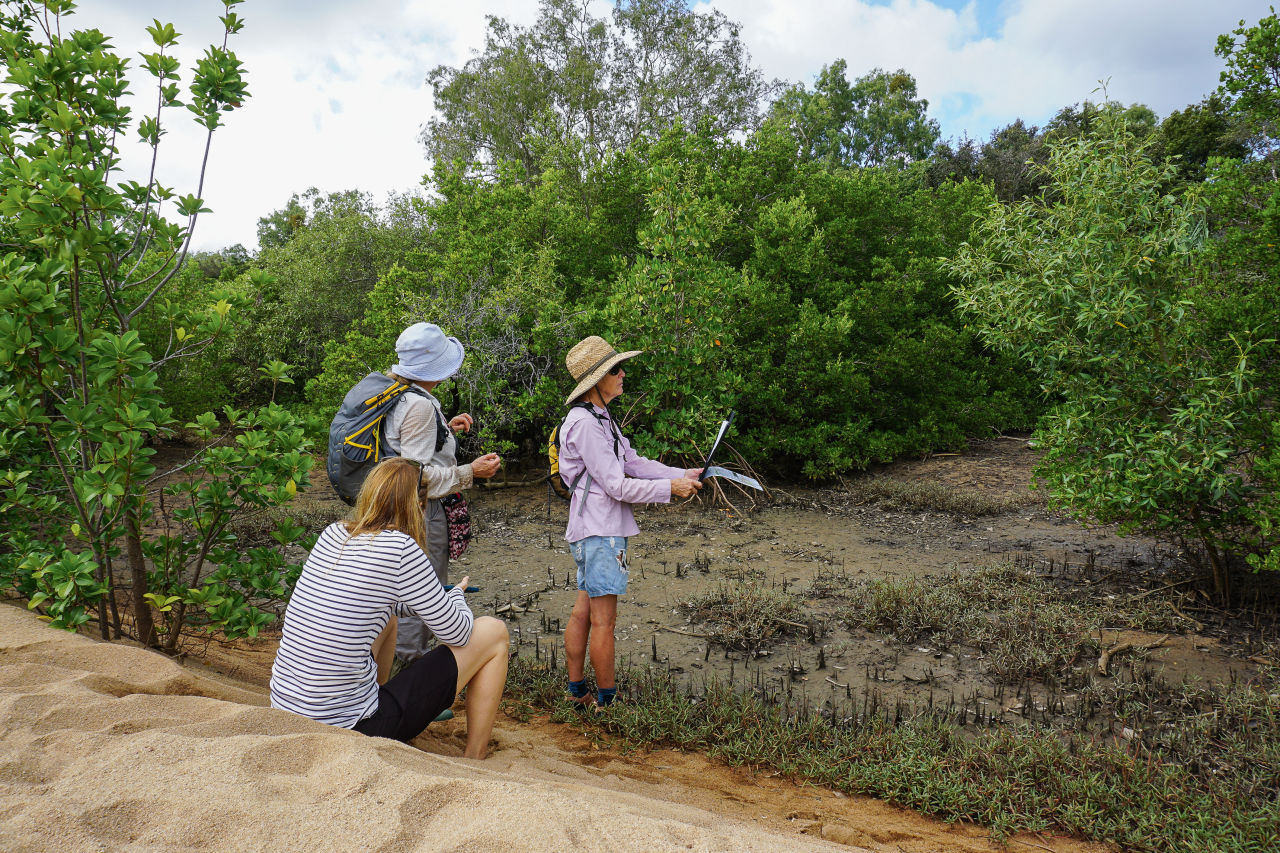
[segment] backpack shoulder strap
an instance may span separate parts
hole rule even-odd
[[[412,384],[406,384],[404,391],[398,392],[404,400],[409,393],[415,394],[426,399],[429,406],[432,410],[437,426],[435,444],[435,452],[440,453],[448,439],[448,425],[443,419],[440,409],[433,403],[427,392]]]
[[[569,409],[580,408],[585,410],[601,424],[606,424],[613,438],[613,455],[619,459],[620,432],[616,424],[610,416],[597,413],[594,406],[590,403],[585,401],[580,401],[572,405]],[[560,435],[563,431],[564,423],[563,420],[556,434],[556,445],[558,450],[560,444]]]
[[[449,428],[440,411],[433,403],[431,407],[435,416],[437,427],[435,446],[435,451],[438,453],[444,448],[449,436]]]

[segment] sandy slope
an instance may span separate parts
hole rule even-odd
[[[262,693],[200,676],[157,654],[52,630],[18,607],[0,606],[0,845],[7,850],[504,850],[765,850],[852,849],[796,834],[781,835],[695,807],[614,789],[604,796],[588,774],[558,778],[545,768],[531,774],[519,761],[470,762],[325,726],[263,706]]]

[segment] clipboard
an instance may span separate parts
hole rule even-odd
[[[727,416],[722,422],[712,446],[703,461],[702,466],[703,471],[698,480],[703,481],[708,476],[711,466],[712,461],[719,447],[722,440],[736,417],[736,411],[730,410]]]
[[[764,491],[759,482],[753,478],[711,464],[722,441],[736,417],[736,412],[731,409],[727,416],[722,422],[712,446],[703,461],[702,472],[699,476],[699,481],[703,482],[709,477],[718,477],[732,481],[760,491]]]

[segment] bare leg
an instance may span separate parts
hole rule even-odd
[[[509,633],[505,622],[492,617],[477,617],[470,640],[465,646],[451,646],[458,668],[457,693],[467,687],[467,740],[464,754],[466,758],[481,759],[485,757],[506,679],[509,653]]]
[[[564,632],[565,656],[569,681],[580,681],[584,678],[589,634],[591,625],[590,620],[590,599],[585,591],[579,590],[569,620]]]
[[[589,599],[590,627],[590,657],[598,688],[610,688],[615,686],[615,639],[614,635],[618,599],[618,595],[603,595]]]
[[[394,614],[390,616],[387,624],[374,641],[371,647],[371,653],[375,661],[377,669],[377,684],[382,685],[389,679],[395,651],[395,640],[397,632],[397,618]]]

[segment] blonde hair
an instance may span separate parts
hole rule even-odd
[[[427,551],[427,537],[423,511],[418,494],[420,471],[419,464],[402,457],[391,457],[377,464],[370,473],[361,488],[354,508],[345,523],[349,538],[368,533],[377,533],[387,530],[395,530],[409,535],[423,550]]]

